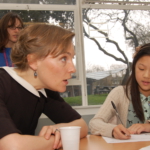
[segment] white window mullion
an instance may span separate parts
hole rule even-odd
[[[75,5],[47,5],[43,4],[45,5],[41,4],[16,4],[4,3],[0,3],[0,10],[29,10],[27,11],[34,10],[48,10],[63,11],[74,11],[75,9]]]
[[[82,89],[81,87],[82,91],[82,106],[88,106],[87,97],[87,89],[86,80],[85,65],[85,61],[84,48],[83,35],[83,31],[82,16],[81,1],[79,0],[77,0],[77,8],[75,14],[76,15],[75,18],[76,19],[75,22],[75,26],[77,30],[76,35],[77,43],[76,43],[78,47],[77,48],[79,68],[78,67],[79,75],[79,80],[81,81]]]

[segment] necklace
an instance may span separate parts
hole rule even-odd
[[[5,49],[3,53],[6,65],[7,67],[8,65],[8,60],[7,59]]]
[[[6,54],[5,49],[3,53],[4,57],[6,66],[9,66],[9,64]],[[10,62],[10,66],[12,67],[13,66]]]

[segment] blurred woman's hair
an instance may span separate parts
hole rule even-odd
[[[48,55],[50,54],[54,57],[56,57],[61,54],[65,52],[66,52],[67,49],[69,45],[70,45],[75,34],[74,33],[70,31],[54,25],[42,24],[34,24],[28,26],[20,32],[20,34],[18,40],[14,45],[12,49],[11,54],[12,63],[16,66],[22,71],[28,69],[29,65],[27,60],[27,56],[30,54],[34,54],[34,59],[40,59],[44,58]]]

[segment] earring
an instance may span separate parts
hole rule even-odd
[[[34,76],[36,79],[37,75],[37,72],[35,70],[34,72]]]

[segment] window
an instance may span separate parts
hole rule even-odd
[[[54,24],[58,26],[60,26],[71,31],[79,33],[78,30],[78,23],[77,19],[76,21],[77,15],[76,5],[66,6],[65,7],[61,5],[56,6],[56,5],[30,5],[20,4],[19,7],[23,10],[14,10],[18,5],[10,4],[9,5],[5,4],[1,4],[1,8],[4,6],[8,7],[8,9],[6,10],[1,10],[0,8],[0,18],[6,13],[10,11],[12,11],[18,13],[21,17],[23,21],[25,26],[32,24],[39,23]],[[76,34],[74,39],[73,42],[75,47],[75,51],[76,55],[74,59],[74,63],[76,67],[76,74],[75,72],[72,76],[72,79],[70,79],[69,84],[67,87],[67,89],[64,93],[60,93],[61,95],[70,105],[75,106],[81,106],[82,104],[82,97],[81,82],[79,70],[81,67],[78,62],[77,60],[82,59],[77,56],[80,55],[80,52],[77,52],[81,49],[79,48],[80,42],[78,38],[78,34]],[[72,4],[71,1],[68,1],[68,3]],[[9,10],[9,8],[10,6],[12,10]],[[75,97],[76,99],[77,97],[77,103],[76,101]],[[74,99],[73,103],[72,100],[72,99]]]
[[[148,43],[150,39],[149,36],[150,21],[145,18],[148,18],[150,11],[148,10],[140,10],[118,9],[108,9],[90,8],[91,6],[89,4],[89,8],[83,8],[82,12],[83,18],[84,47],[85,59],[86,77],[88,97],[88,104],[91,105],[90,99],[95,100],[95,103],[92,103],[93,105],[98,104],[102,104],[110,91],[115,87],[119,85],[125,84],[129,76],[132,60],[133,54],[136,47],[143,44]],[[123,73],[125,69],[127,72]]]
[[[75,108],[78,106],[86,107],[90,108],[99,107],[104,101],[109,92],[115,87],[125,82],[129,75],[133,52],[136,46],[149,42],[149,33],[150,23],[149,19],[150,9],[150,0],[136,0],[126,1],[116,0],[112,1],[88,0],[21,0],[0,0],[0,18],[7,12],[11,10],[20,14],[26,25],[33,23],[51,23],[74,31],[76,35],[74,41],[76,56],[74,61],[77,71],[70,80],[67,89],[64,93],[60,93],[63,98],[71,105]]]

